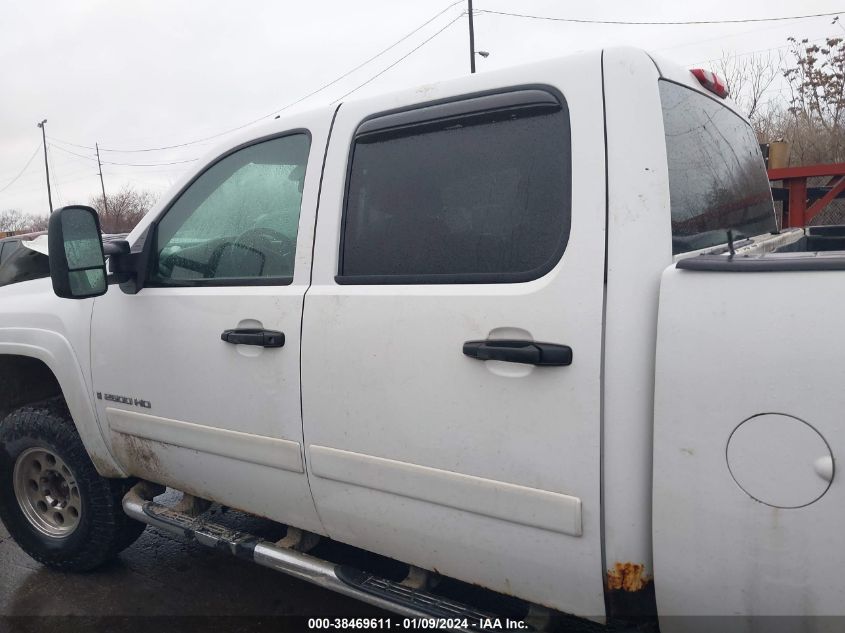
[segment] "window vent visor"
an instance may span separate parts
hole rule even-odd
[[[555,96],[543,90],[527,89],[483,96],[446,103],[438,104],[380,116],[362,123],[357,130],[356,140],[366,142],[372,138],[381,138],[385,135],[400,135],[411,127],[416,134],[423,127],[434,125],[439,127],[454,119],[460,118],[462,124],[477,122],[488,122],[492,119],[507,118],[508,114],[516,111],[522,116],[533,114],[544,114],[559,111],[562,106]]]

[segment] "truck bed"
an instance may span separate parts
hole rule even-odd
[[[722,272],[777,272],[802,271],[845,270],[845,226],[824,226],[790,230],[762,239],[746,240],[735,245],[735,252],[732,256],[727,248],[678,259],[677,269]]]
[[[658,608],[661,615],[661,631],[689,630],[683,616],[710,614],[753,616],[841,616],[843,586],[839,557],[845,491],[834,483],[834,460],[845,439],[841,413],[845,407],[845,331],[845,303],[837,300],[842,280],[834,271],[845,270],[845,227],[816,227],[737,242],[733,256],[726,250],[682,258],[663,272],[660,290],[656,363],[653,493],[654,558]],[[770,622],[757,618],[743,630],[768,630]],[[804,626],[795,620],[791,630]]]

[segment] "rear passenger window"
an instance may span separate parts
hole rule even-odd
[[[661,79],[659,86],[662,105],[668,163],[673,249],[673,255],[726,243],[728,229],[733,230],[735,239],[757,236],[777,230],[770,185],[756,136],[748,123],[718,101],[679,85]]]
[[[531,90],[471,100],[460,106],[450,105],[421,108],[418,122],[413,111],[383,117],[388,125],[378,130],[378,120],[361,126],[353,147],[346,199],[338,283],[486,283],[526,281],[547,273],[561,257],[570,231],[571,166],[569,117],[564,101],[544,91]],[[474,103],[496,107],[483,111],[470,112]]]

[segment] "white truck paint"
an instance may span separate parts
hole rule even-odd
[[[618,614],[619,604],[656,605],[660,615],[844,615],[835,555],[842,494],[832,477],[840,436],[842,360],[837,302],[829,300],[834,272],[733,273],[679,270],[674,263],[702,252],[724,254],[724,243],[673,254],[669,169],[659,82],[669,82],[712,100],[690,73],[634,49],[609,49],[296,114],[241,133],[185,176],[128,237],[134,253],[147,247],[158,222],[208,168],[241,148],[289,131],[307,130],[310,139],[290,284],[146,287],[131,295],[113,287],[102,297],[77,301],[57,299],[44,279],[0,289],[0,353],[41,358],[56,376],[87,450],[104,477],[137,476],[524,600],[600,621]],[[516,283],[340,283],[337,278],[353,145],[367,122],[378,116],[538,87],[562,95],[570,123],[571,223],[564,252],[540,277]],[[763,414],[786,416],[817,434],[794,433],[803,448],[783,486],[823,491],[798,507],[776,508],[746,492],[779,465],[744,462],[755,438],[735,445],[739,467],[727,464],[728,440],[742,422]],[[466,340],[554,341],[574,348],[571,367],[547,367],[467,358],[460,350]],[[220,342],[223,329],[248,327],[284,331],[287,340],[281,350]],[[800,230],[739,241],[738,257],[772,251],[803,239]],[[800,329],[818,334],[799,348],[780,337]],[[668,616],[661,628],[671,631],[680,621]]]
[[[763,613],[770,615],[841,615],[843,610],[838,570],[839,512],[845,501],[833,473],[816,473],[815,460],[836,455],[843,441],[841,381],[845,375],[845,362],[840,354],[842,310],[827,288],[837,273],[778,272],[751,274],[688,273],[670,268],[664,273],[661,288],[655,401],[654,556],[658,579],[658,605],[664,614]],[[790,332],[818,333],[818,337],[791,338]],[[692,593],[682,589],[691,583],[708,589]],[[736,434],[750,433],[751,447]],[[763,483],[772,479],[781,485],[773,489]],[[697,314],[689,314],[689,305],[697,306]],[[770,418],[761,428],[758,417]],[[783,451],[782,442],[789,442],[791,450]],[[732,448],[747,453],[731,456]],[[818,623],[834,627],[835,620]]]

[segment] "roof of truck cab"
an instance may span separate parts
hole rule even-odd
[[[717,101],[747,121],[747,118],[736,103],[729,96],[725,98],[719,97],[702,86],[692,73],[690,68],[685,67],[663,56],[648,53],[657,68],[662,78],[682,85]],[[702,67],[707,71],[706,64],[693,67]]]
[[[339,107],[372,104],[374,111],[389,110],[393,103],[395,108],[435,101],[439,98],[461,92],[472,92],[473,85],[484,86],[489,84],[491,78],[500,78],[502,84],[519,85],[521,76],[526,69],[548,66],[550,70],[556,65],[592,65],[605,54],[628,56],[641,55],[650,58],[663,78],[682,84],[712,98],[717,98],[714,94],[704,89],[687,68],[665,57],[653,54],[644,49],[621,46],[584,51],[494,70],[454,77],[434,82],[413,85],[403,88],[340,100],[315,107],[299,107],[286,112],[272,120],[246,128],[215,147],[206,155],[209,159],[243,143],[298,127],[302,118],[322,115],[331,116]],[[739,113],[736,104],[729,99],[721,99],[726,106]]]
[[[517,86],[526,84],[523,76],[528,68],[534,73],[548,69],[549,76],[562,66],[581,66],[592,71],[601,61],[604,55],[638,56],[650,59],[660,74],[709,96],[715,97],[701,87],[690,72],[677,64],[653,56],[643,49],[631,47],[613,47],[579,52],[568,55],[495,70],[449,78],[444,80],[345,100],[339,100],[316,107],[297,106],[278,115],[274,119],[245,127],[214,146],[195,163],[195,167],[187,171],[149,212],[148,217],[155,217],[160,210],[159,205],[164,204],[196,177],[212,162],[242,146],[250,144],[258,140],[305,127],[305,122],[317,119],[330,120],[341,106],[374,112],[387,112],[395,108],[405,108],[434,102],[460,94],[472,94],[474,87],[479,93],[489,89],[492,85]],[[139,232],[145,230],[149,223],[142,220],[138,227]],[[727,100],[725,104],[736,111],[736,106]],[[134,230],[130,237],[137,234]]]
[[[457,92],[472,92],[473,86],[486,86],[492,78],[501,78],[503,84],[518,85],[522,83],[520,79],[525,69],[548,66],[550,70],[556,65],[595,64],[600,58],[603,49],[592,50],[474,74],[457,76],[438,81],[421,84],[412,84],[407,87],[334,101],[329,104],[310,108],[301,107],[291,111],[273,120],[251,126],[230,137],[226,141],[215,146],[207,155],[209,159],[243,143],[263,137],[300,127],[302,117],[323,114],[330,116],[340,107],[372,103],[380,111],[390,108],[391,102],[397,107],[434,101],[445,95],[451,95]],[[646,54],[643,50],[631,48],[631,52]]]

